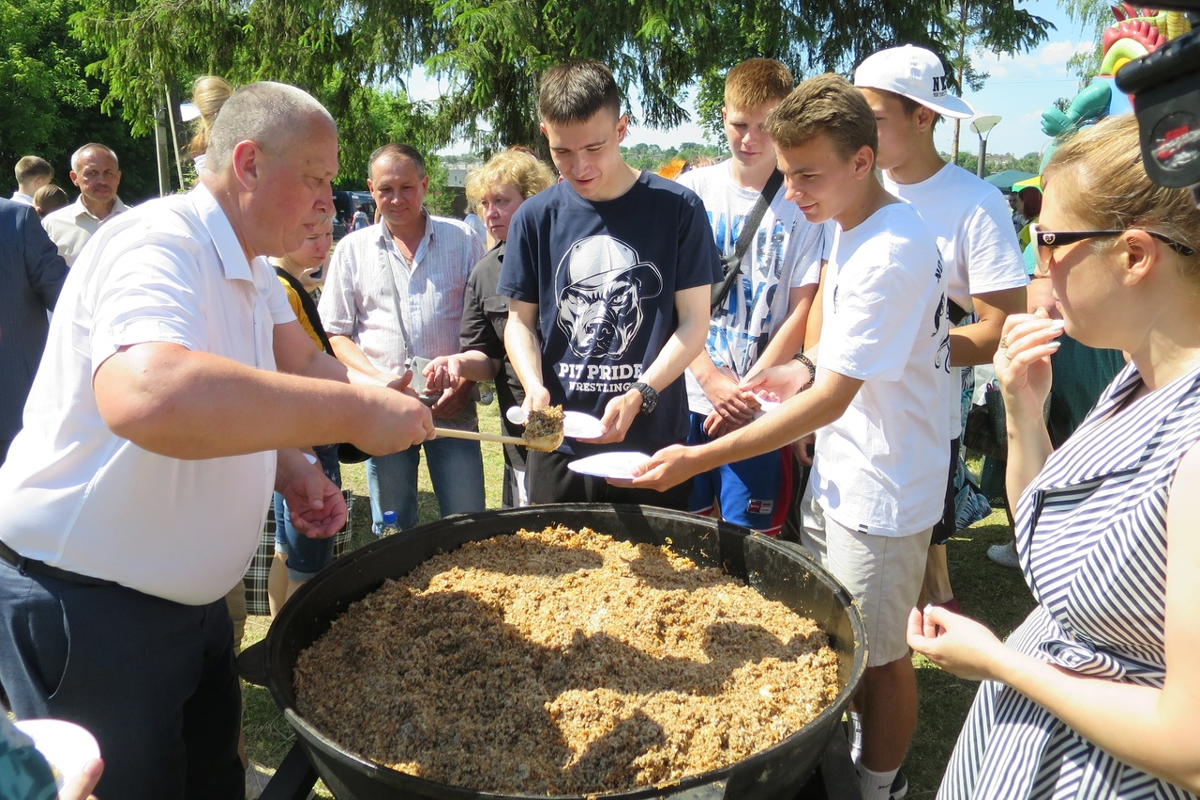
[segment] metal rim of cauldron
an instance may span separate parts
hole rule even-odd
[[[274,701],[298,735],[301,746],[311,755],[323,754],[357,775],[405,785],[395,789],[410,792],[416,797],[486,800],[545,800],[545,796],[495,793],[440,783],[393,770],[341,746],[312,726],[294,707],[292,665],[300,649],[310,646],[349,605],[377,589],[386,577],[397,578],[408,572],[389,572],[375,580],[359,581],[349,593],[341,592],[332,603],[313,600],[346,571],[379,572],[368,568],[379,560],[378,553],[424,542],[426,552],[409,569],[436,555],[452,551],[463,544],[526,527],[531,529],[582,515],[635,515],[664,523],[670,522],[743,538],[753,537],[756,545],[773,550],[823,584],[847,616],[854,640],[853,659],[838,697],[811,722],[775,745],[720,769],[694,775],[669,785],[590,795],[608,800],[646,800],[726,781],[736,770],[752,770],[757,763],[776,760],[781,750],[794,750],[802,740],[824,730],[819,748],[823,752],[836,725],[851,700],[866,667],[865,629],[859,609],[843,586],[803,549],[719,520],[648,506],[600,504],[554,504],[456,515],[366,545],[346,555],[304,584],[281,610],[266,636],[267,684]],[[320,624],[320,630],[305,639],[302,647],[292,646],[289,659],[289,636],[303,624]],[[473,533],[505,519],[546,518],[540,521],[515,523],[506,530]],[[457,533],[451,544],[430,546],[437,533]],[[554,800],[585,800],[584,797],[560,796]],[[606,534],[602,521],[589,526]]]

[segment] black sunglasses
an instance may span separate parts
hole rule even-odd
[[[1061,231],[1044,231],[1034,225],[1030,228],[1032,238],[1040,247],[1053,247],[1064,246],[1091,238],[1121,236],[1126,230]],[[1187,245],[1158,232],[1146,230],[1145,233],[1163,242],[1183,256],[1191,256],[1195,254],[1195,250]]]

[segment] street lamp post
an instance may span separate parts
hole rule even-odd
[[[979,116],[972,121],[970,127],[979,137],[979,154],[977,168],[977,176],[981,179],[985,177],[986,143],[988,134],[1001,120],[1001,116],[997,115]]]

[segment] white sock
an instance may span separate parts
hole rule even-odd
[[[862,726],[861,717],[859,713],[852,711],[848,711],[849,729],[849,743],[850,753],[852,761],[857,767],[861,760],[862,746]]]
[[[863,800],[889,800],[891,786],[899,769],[882,772],[873,772],[860,764],[857,768]]]

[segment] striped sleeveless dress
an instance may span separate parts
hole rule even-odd
[[[1073,436],[1048,459],[1042,472],[1024,492],[1017,508],[1017,548],[1023,572],[1038,605],[1007,641],[1019,651],[1085,675],[1161,688],[1165,677],[1166,512],[1172,483],[1179,461],[1200,437],[1200,370],[1194,371],[1147,395],[1128,401],[1143,383],[1132,363],[1119,373]],[[947,768],[937,797],[944,799],[1129,800],[1197,797],[1115,759],[1078,735],[1047,710],[1000,682],[982,682]]]

